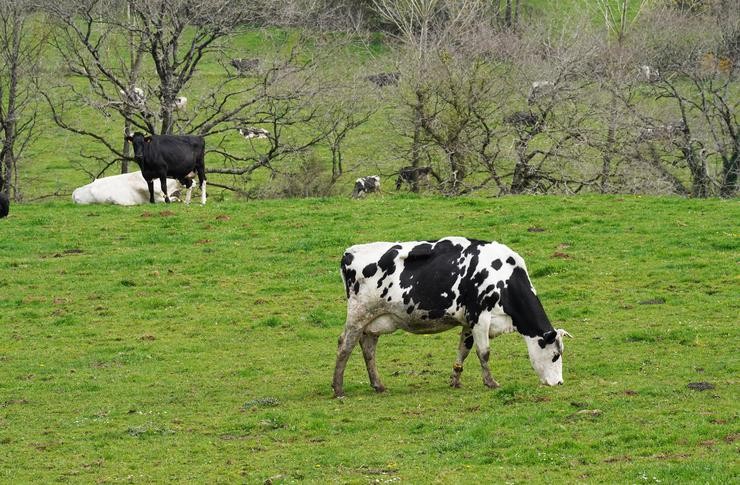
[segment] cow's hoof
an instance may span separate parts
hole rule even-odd
[[[450,387],[458,389],[462,387],[460,382],[454,380],[450,382]]]
[[[382,393],[386,391],[386,388],[382,385],[378,385],[380,386],[373,386],[376,392],[378,393]]]
[[[498,388],[501,386],[495,380],[491,379],[490,381],[484,381],[484,383],[487,387],[493,389]]]

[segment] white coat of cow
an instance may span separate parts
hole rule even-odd
[[[111,204],[128,206],[149,203],[149,188],[140,171],[123,174],[99,178],[84,186],[75,189],[72,195],[73,202],[77,204]],[[180,183],[173,179],[167,179],[167,193],[172,194],[180,190]],[[165,201],[160,187],[156,185],[154,195],[157,202]]]

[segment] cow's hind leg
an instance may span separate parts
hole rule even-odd
[[[461,331],[459,344],[457,358],[453,367],[453,372],[451,376],[450,387],[461,388],[460,377],[463,371],[463,364],[473,346],[474,342],[472,331],[468,328],[463,327]]]
[[[206,184],[207,186],[203,156],[201,155],[199,162],[196,166],[196,169],[199,181],[199,185],[201,192],[201,204],[205,206],[207,197],[206,194]]]
[[[377,392],[384,392],[385,388],[381,382],[376,366],[375,352],[379,336],[365,333],[360,339],[360,341],[367,370],[371,385]]]
[[[161,189],[164,195],[165,202],[169,204],[171,202],[167,191],[167,182],[166,177],[160,177],[160,181]]]
[[[332,385],[335,397],[341,397],[344,395],[343,386],[343,377],[348,359],[353,349],[362,335],[362,328],[348,322],[343,333],[339,336],[337,355]]]
[[[489,367],[490,348],[489,343],[489,335],[490,319],[488,318],[481,317],[477,323],[472,329],[473,338],[476,346],[476,351],[480,361],[481,365],[484,385],[490,388],[496,388],[500,385],[495,381],[491,375]]]

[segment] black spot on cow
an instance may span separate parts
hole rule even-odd
[[[380,296],[381,298],[385,298],[388,293],[389,288],[387,286],[383,291]]]
[[[407,313],[409,314],[413,313],[414,309],[414,307],[413,306],[409,306],[406,310]]]
[[[369,264],[364,268],[362,272],[365,277],[368,278],[373,276],[377,271],[377,265],[376,263],[373,263]]]
[[[404,302],[412,301],[421,310],[427,311],[429,319],[435,319],[442,318],[454,302],[454,296],[452,288],[463,270],[457,263],[463,251],[462,246],[453,244],[450,240],[442,240],[435,243],[422,243],[414,247],[403,261],[403,269],[399,276],[401,288],[405,289]]]
[[[355,281],[353,289],[355,294],[358,294],[359,290],[359,285],[360,287],[359,281]]]
[[[401,247],[400,245],[394,245],[380,257],[377,264],[379,269],[383,272],[383,276],[379,280],[377,284],[377,288],[381,287],[384,279],[389,275],[394,273],[396,269],[395,263],[395,259],[397,256]]]
[[[467,335],[464,341],[464,343],[467,349],[469,350],[473,347],[474,341],[474,339],[472,333]]]
[[[499,290],[503,290],[505,287],[505,282],[503,281],[498,281],[496,285]]]
[[[502,263],[500,259],[496,259],[492,262],[491,267],[492,265],[493,269],[498,271],[502,266]]]
[[[519,333],[531,337],[544,337],[545,344],[550,343],[551,335],[553,342],[556,335],[538,297],[534,294],[526,271],[520,267],[515,267],[510,278],[501,293],[501,303],[505,313],[511,317],[513,324]]]
[[[499,299],[499,294],[494,292],[490,295],[485,297],[484,301],[484,305],[483,305],[486,310],[490,312],[495,306],[498,303]]]
[[[556,353],[552,359],[552,362],[556,362],[560,357],[561,355],[559,352],[557,355]]]
[[[554,343],[556,339],[557,335],[557,333],[553,330],[544,333],[540,339],[538,340],[538,344],[541,348],[545,348],[546,345]]]
[[[509,264],[513,266],[517,264],[512,256],[509,256],[506,261]]]

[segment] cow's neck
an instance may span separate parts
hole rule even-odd
[[[533,338],[540,337],[546,332],[554,330],[538,297],[534,292],[525,270],[516,266],[507,284],[506,288],[502,291],[501,300],[505,313],[511,317],[516,330],[524,336]]]

